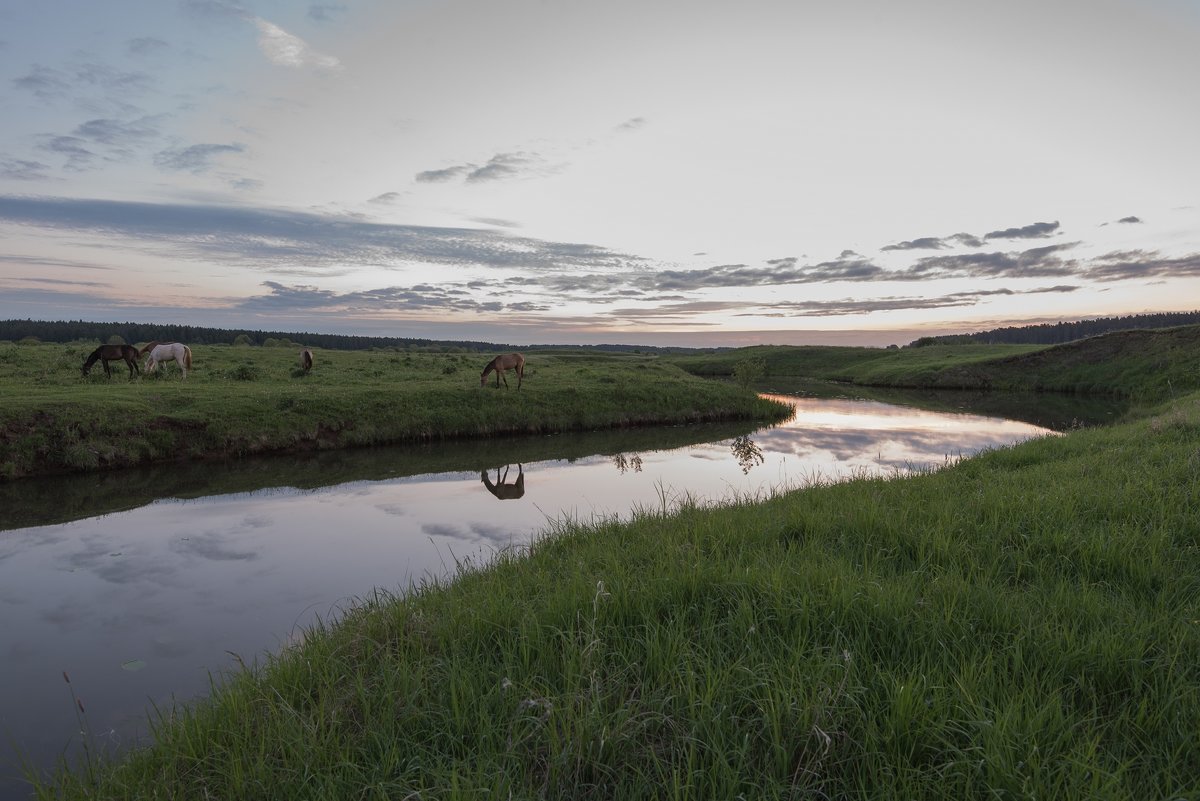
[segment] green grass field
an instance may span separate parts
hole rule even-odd
[[[518,391],[515,373],[508,374],[509,388],[480,387],[479,374],[490,357],[473,354],[314,350],[315,366],[307,375],[298,368],[298,348],[199,346],[193,349],[193,368],[185,381],[174,363],[166,363],[154,374],[130,380],[124,363],[114,363],[110,379],[97,364],[85,379],[79,369],[94,345],[0,345],[0,479],[183,459],[229,458],[249,454],[401,442],[739,419],[776,420],[787,410],[732,384],[700,379],[652,357],[594,354],[529,354],[523,387]]]
[[[560,525],[531,547],[404,598],[370,598],[335,624],[311,629],[301,644],[215,688],[212,699],[163,714],[155,745],[113,765],[96,759],[57,774],[39,788],[41,798],[688,799],[1195,799],[1200,783],[1196,736],[1200,729],[1200,395],[1194,394],[1125,424],[1036,440],[905,479],[865,478],[717,508],[642,509],[629,524]]]
[[[798,376],[876,386],[960,389],[1025,390],[1117,395],[1152,401],[1200,389],[1200,325],[1171,328],[1122,331],[1057,346],[1023,345],[944,345],[888,350],[865,348],[762,346],[714,353],[663,357],[697,375],[734,376],[739,364],[757,361],[768,376]]]
[[[1119,424],[1037,439],[906,478],[862,478],[723,505],[640,509],[628,523],[558,524],[531,545],[401,598],[369,597],[339,620],[309,630],[302,642],[215,686],[211,699],[161,713],[155,744],[112,763],[93,756],[38,783],[40,798],[471,799],[1079,799],[1200,799],[1200,452],[1200,392],[1177,391],[1198,351],[1169,336],[1141,340],[1139,363],[1171,365],[1172,374],[1133,384],[1135,360],[1118,354],[1099,370],[1126,376],[1121,392],[1170,398],[1138,408]],[[1069,349],[1059,351],[1059,373],[1068,373],[1079,352]]]

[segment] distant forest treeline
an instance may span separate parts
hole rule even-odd
[[[410,338],[212,328],[183,325],[73,321],[10,320],[0,320],[0,341],[17,342],[31,338],[43,342],[69,342],[82,341],[106,343],[115,335],[129,344],[157,341],[177,341],[192,345],[229,344],[277,345],[295,345],[344,350],[367,350],[377,348],[395,348],[407,350],[482,352],[511,349],[511,345],[477,341],[452,341]],[[565,350],[598,350],[622,352],[690,352],[695,349],[636,345],[559,345],[550,347]]]
[[[1134,329],[1162,328],[1200,323],[1200,311],[1175,313],[1154,313],[1017,327],[1006,327],[968,334],[931,337],[924,337],[910,343],[910,348],[938,344],[980,343],[985,344],[1060,344],[1114,331]]]

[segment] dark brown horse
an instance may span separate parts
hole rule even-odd
[[[301,350],[300,357],[300,365],[302,370],[306,373],[310,371],[313,365],[313,357],[310,349],[305,348]]]
[[[481,480],[485,485],[489,492],[499,499],[520,499],[524,494],[524,479],[522,467],[518,462],[518,475],[513,484],[507,484],[509,466],[505,466],[503,476],[501,478],[500,469],[496,467],[496,482],[491,481],[487,470],[481,471]]]
[[[138,348],[125,344],[120,345],[103,345],[95,349],[88,357],[81,369],[83,377],[89,375],[90,370],[97,360],[102,361],[106,375],[112,377],[108,362],[120,360],[127,364],[129,371],[129,378],[133,377],[135,370],[139,375],[141,371],[137,363],[138,355]]]
[[[515,369],[518,376],[518,390],[521,385],[525,363],[524,357],[518,353],[511,353],[495,357],[485,368],[481,374],[480,384],[481,388],[485,385],[487,376],[494,371],[497,375],[495,388],[499,388],[501,379],[503,379],[505,388],[509,388],[505,374],[508,369]]]

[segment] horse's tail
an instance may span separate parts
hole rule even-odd
[[[183,346],[184,350],[185,362],[186,367],[190,369],[192,366],[192,354],[189,346]]]

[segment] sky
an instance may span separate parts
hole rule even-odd
[[[0,6],[0,318],[184,323],[199,326],[538,344],[906,344],[917,337],[1042,322],[1200,308],[1200,0],[739,0],[329,0],[5,0]]]

